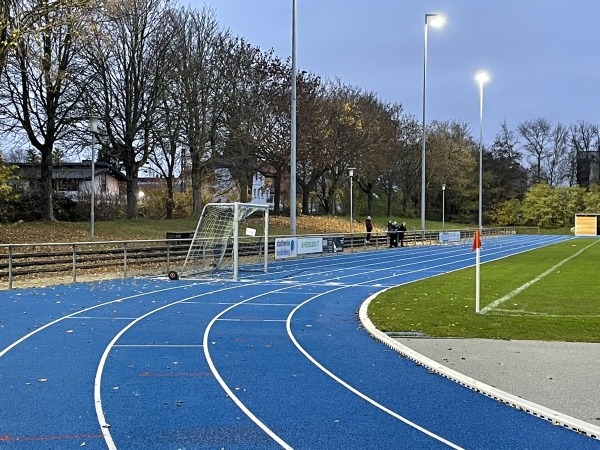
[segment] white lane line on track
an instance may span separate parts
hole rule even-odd
[[[215,303],[209,302],[202,302],[190,301],[187,301],[180,303],[184,305],[190,304],[188,305],[217,305],[221,306],[224,305],[230,305],[235,303],[231,302],[213,302]]]
[[[422,268],[423,258],[428,258],[427,263],[442,260],[448,260],[448,263],[438,265],[440,272],[435,275],[449,272],[440,268],[468,261],[473,261],[470,265],[462,268],[475,266],[475,260],[470,251],[470,247],[466,246],[449,250],[438,245],[431,249],[427,248],[420,252],[413,252],[404,259],[399,259],[399,255],[392,256],[389,260],[381,257],[376,258],[377,262],[365,264],[364,257],[349,255],[340,257],[341,262],[328,260],[335,257],[322,257],[319,261],[323,266],[313,262],[313,272],[309,274],[305,273],[299,274],[297,268],[291,267],[287,272],[276,272],[279,274],[294,273],[279,283],[294,283],[306,286],[313,285],[317,286],[330,285],[339,286],[344,284],[341,280],[347,278],[354,278],[356,274],[347,274],[346,263],[355,264],[362,264],[363,270],[360,275],[378,272],[389,272],[391,266],[381,267],[382,261],[396,264],[398,269],[409,270],[402,275],[415,272],[426,273],[433,268],[429,267]],[[530,243],[526,246],[519,242],[510,246],[506,245],[499,247],[488,247],[483,254],[486,258],[496,255],[501,255],[493,259],[497,260],[566,240],[562,237],[553,236],[549,238],[545,236]],[[312,281],[309,277],[316,276],[330,279],[334,276],[338,283],[318,281]],[[507,251],[513,248],[523,249],[507,255]],[[380,279],[385,280],[393,279],[395,276],[387,276]],[[409,266],[420,266],[410,271]],[[378,280],[369,280],[368,283],[372,283]],[[389,252],[381,252],[387,256]],[[460,259],[453,259],[458,255]],[[372,271],[370,266],[375,266]],[[268,281],[275,284],[278,282]]]
[[[112,347],[119,348],[200,348],[204,346],[201,344],[116,344]]]
[[[248,318],[226,318],[224,319],[218,319],[218,321],[225,322],[284,322],[287,320],[283,319],[270,319]]]
[[[139,322],[144,319],[157,312],[175,305],[180,304],[191,299],[209,295],[216,293],[243,287],[243,285],[236,285],[213,290],[192,296],[167,304],[163,305],[140,316],[131,322],[117,333],[105,349],[98,365],[94,382],[94,400],[96,413],[102,432],[106,444],[109,450],[116,450],[117,448],[110,432],[110,425],[107,424],[102,405],[101,388],[103,370],[111,350],[123,334]]]
[[[356,395],[382,411],[399,420],[409,426],[440,442],[445,444],[454,449],[461,449],[463,448],[432,432],[402,416],[394,411],[384,406],[373,399],[352,386],[327,369],[314,358],[299,344],[291,330],[291,323],[293,315],[301,308],[313,300],[322,296],[346,288],[341,286],[341,288],[333,289],[329,291],[318,294],[302,303],[291,312],[286,322],[286,329],[289,337],[300,352],[311,362],[322,371],[334,380]]]
[[[102,320],[133,320],[136,318],[134,317],[120,317],[100,316],[96,317],[92,316],[74,316],[72,317],[65,317],[65,319],[70,320],[77,320],[81,319],[90,320],[97,320],[95,319]]]
[[[205,358],[215,378],[227,394],[242,411],[249,418],[258,426],[270,437],[282,447],[288,450],[294,449],[271,430],[251,412],[235,394],[230,388],[221,376],[216,367],[211,357],[208,343],[209,334],[212,327],[216,322],[220,320],[221,316],[238,306],[257,298],[272,294],[274,292],[265,292],[249,298],[231,306],[222,311],[213,318],[205,329],[203,340]],[[288,289],[292,286],[286,286],[275,290],[278,292]]]
[[[94,387],[94,398],[98,420],[102,427],[102,432],[109,450],[116,450],[117,448],[110,432],[110,428],[107,424],[102,408],[100,387],[103,369],[111,349],[118,346],[116,342],[126,331],[143,319],[157,312],[172,306],[187,303],[192,303],[190,299],[208,295],[224,291],[249,286],[247,285],[237,285],[208,292],[194,296],[189,297],[169,304],[164,305],[141,316],[130,323],[116,335],[106,348],[98,367]],[[256,298],[262,297],[277,292],[288,289],[293,286],[286,286],[274,291],[265,292],[231,305],[213,318],[205,330],[203,342],[204,354],[211,371],[216,379],[227,394],[249,419],[251,420],[270,437],[282,447],[286,449],[292,449],[292,447],[271,430],[247,408],[229,387],[220,375],[211,358],[208,343],[208,335],[213,324],[219,320],[228,320],[226,319],[219,319],[222,315],[239,305],[247,303]],[[283,322],[286,320],[278,320],[277,321]]]
[[[133,295],[120,298],[89,307],[59,318],[46,324],[27,334],[11,344],[0,352],[0,358],[13,348],[22,343],[34,335],[66,319],[76,318],[80,314],[108,305],[115,303],[120,303],[124,301],[149,295],[179,289],[186,289],[199,283],[192,283],[194,284],[179,285],[147,292],[139,293]],[[101,431],[109,450],[116,450],[112,437],[106,423],[102,409],[100,394],[100,385],[94,385],[94,398],[96,411],[99,423],[101,427]],[[101,381],[101,373],[97,369],[95,383]],[[103,367],[104,362],[101,362]]]
[[[274,304],[266,303],[251,303],[244,306],[288,306],[292,307],[297,306],[297,304],[287,303],[272,303]],[[213,303],[201,302],[195,302],[187,301],[182,304],[205,305],[203,304],[210,305],[236,305],[239,303],[231,302],[217,302]]]
[[[244,306],[266,306],[285,307],[294,307],[298,305],[295,303],[272,303],[274,304],[266,303],[250,303]]]
[[[586,250],[600,241],[596,240],[591,244],[585,247],[569,257],[564,259],[536,277],[510,292],[504,296],[494,301],[480,310],[481,314],[485,314],[494,309],[498,306],[507,301],[553,272],[565,263],[578,256]]]
[[[280,261],[276,267],[272,266],[269,273],[277,275],[296,274],[280,282],[299,283],[298,279],[314,276],[315,272],[319,275],[331,274],[348,271],[348,266],[353,269],[359,263],[363,271],[371,266],[381,266],[381,262],[388,262],[393,265],[380,270],[389,270],[391,266],[403,270],[408,265],[422,264],[424,256],[429,255],[437,256],[444,255],[449,258],[453,255],[470,254],[470,244],[466,243],[462,245],[450,248],[442,246],[431,246],[424,248],[411,248],[407,251],[391,251],[381,250],[367,254],[360,252],[299,260]],[[504,253],[512,248],[523,248],[519,253],[543,246],[553,244],[565,240],[562,236],[543,236],[526,236],[527,240],[521,239],[515,239],[511,235],[510,239],[496,238],[484,238],[488,253],[494,249],[494,253]],[[334,276],[327,277],[331,280]],[[501,250],[496,252],[496,248]]]
[[[148,292],[135,294],[130,296],[120,298],[89,307],[62,317],[43,325],[15,341],[0,352],[0,358],[13,348],[22,343],[32,336],[42,331],[47,328],[56,324],[66,319],[76,318],[80,314],[105,306],[115,303],[117,303],[134,298],[137,298],[148,295],[167,291],[189,287],[191,285],[187,285],[183,286],[176,286],[168,288],[160,289]]]

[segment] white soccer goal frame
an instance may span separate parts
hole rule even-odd
[[[262,236],[262,254],[260,255],[264,273],[268,273],[268,242],[269,230],[268,226],[269,220],[269,205],[263,204],[234,202],[232,203],[209,203],[204,206],[202,213],[198,221],[181,273],[182,277],[183,276],[194,255],[194,244],[205,237],[199,235],[200,228],[207,208],[229,208],[233,207],[233,226],[230,232],[221,236],[221,245],[224,245],[223,256],[226,251],[228,243],[232,241],[232,262],[233,280],[238,282],[239,278],[240,258],[239,252],[240,236],[240,223],[257,211],[263,211],[263,220],[264,232]],[[240,210],[243,206],[244,207],[256,210],[245,217],[240,217]]]

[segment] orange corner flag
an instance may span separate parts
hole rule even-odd
[[[473,252],[481,247],[481,243],[480,232],[478,229],[477,231],[475,231],[472,249]]]

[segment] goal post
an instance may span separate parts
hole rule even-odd
[[[185,277],[225,276],[232,272],[232,278],[237,281],[241,270],[261,271],[266,273],[268,269],[268,229],[269,209],[268,205],[260,204],[234,202],[236,203],[209,203],[204,207],[193,236],[180,276]],[[252,215],[252,228],[243,226]]]

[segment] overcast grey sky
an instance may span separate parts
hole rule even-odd
[[[543,117],[553,122],[574,123],[580,119],[600,125],[600,28],[597,24],[600,13],[600,0],[440,0],[436,1],[402,0],[297,0],[297,62],[299,70],[307,70],[329,79],[339,77],[344,83],[375,92],[384,100],[402,103],[406,112],[421,120],[424,40],[424,17],[426,13],[443,13],[449,22],[442,30],[429,27],[428,46],[427,120],[459,120],[467,123],[477,138],[479,131],[479,88],[473,77],[479,69],[486,69],[492,80],[484,87],[484,141],[490,145],[505,119],[512,130],[522,121]],[[214,9],[220,24],[264,49],[273,48],[283,59],[291,54],[291,22],[292,0],[193,0],[190,4],[198,9],[205,5]]]

